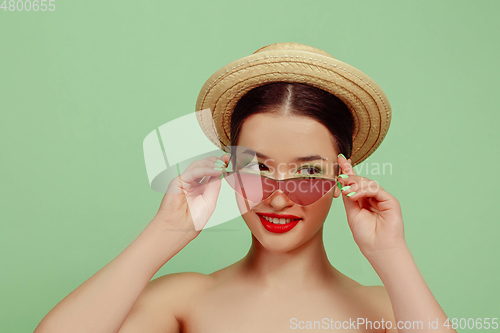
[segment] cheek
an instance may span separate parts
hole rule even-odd
[[[236,194],[236,199],[239,210],[244,221],[250,231],[254,234],[256,233],[259,234],[258,229],[261,222],[260,222],[259,218],[252,209],[253,209],[259,205],[246,200],[240,196],[241,195]]]
[[[330,192],[313,204],[306,207],[307,209],[306,213],[308,219],[315,222],[315,224],[323,224],[323,223],[328,215],[332,203],[334,191],[330,191]]]

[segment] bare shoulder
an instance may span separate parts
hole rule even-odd
[[[192,298],[197,296],[202,293],[213,285],[216,280],[211,276],[194,272],[183,272],[164,275],[149,282],[138,301],[142,299],[151,305],[158,306],[165,310],[172,311],[177,317],[184,307]]]
[[[390,303],[390,300],[387,292],[385,287],[383,286],[367,286],[359,285],[354,288],[357,293],[361,294],[369,301],[380,304],[385,304]]]
[[[370,304],[373,309],[376,309],[377,316],[382,317],[386,321],[391,321],[394,323],[393,327],[395,327],[395,320],[391,302],[385,286],[367,286],[359,285],[353,288],[353,292],[359,295],[361,299],[368,304]],[[397,332],[397,330],[393,329],[391,330],[386,330],[386,332]]]
[[[345,275],[340,273],[341,280],[341,284],[346,291],[353,297],[363,304],[370,305],[371,308],[377,310],[376,312],[383,316],[385,318],[389,318],[393,319],[394,316],[390,299],[385,286],[366,286],[361,284]]]
[[[214,279],[209,275],[204,274],[195,272],[184,272],[182,273],[174,273],[165,275],[157,278],[151,281],[146,288],[162,287],[163,288],[170,289],[174,288],[175,289],[189,285],[190,289],[194,287],[202,287],[206,285],[210,285]]]
[[[208,275],[192,272],[186,272],[184,273],[176,273],[164,275],[149,282],[146,286],[131,310],[124,323],[120,329],[119,333],[143,331],[152,332],[180,332],[179,320],[185,307],[191,299],[209,288],[214,282],[214,278]]]
[[[369,286],[370,293],[373,300],[383,308],[391,312],[392,315],[392,307],[390,299],[386,289],[385,286]]]

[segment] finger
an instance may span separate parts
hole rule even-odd
[[[182,183],[184,183],[192,185],[196,185],[196,180],[198,180],[204,177],[208,177],[209,176],[214,177],[218,177],[222,174],[222,170],[215,170],[213,166],[200,166],[186,171],[180,175],[180,179]],[[207,183],[209,180],[208,178]]]
[[[339,154],[337,161],[339,164],[342,170],[342,173],[348,175],[356,175],[352,166],[350,162],[350,158],[348,161],[343,155]]]
[[[203,186],[205,186],[203,194],[205,196],[207,200],[213,197],[216,202],[222,183],[222,180],[219,175],[214,177],[210,177],[209,181]]]
[[[207,167],[211,165],[215,166],[214,164],[218,159],[219,158],[215,156],[211,156],[206,158],[194,161],[183,171],[186,172],[198,167],[206,166]]]
[[[231,156],[229,153],[224,153],[226,154],[222,155],[219,159],[225,162],[227,166],[228,163],[229,165],[229,163]]]
[[[220,180],[223,171],[227,165],[229,160],[228,155],[224,154],[220,159],[216,156],[212,156],[202,159],[193,161],[181,174],[180,176],[176,177],[176,181],[172,181],[176,184],[169,185],[169,191],[172,192],[179,193],[183,190],[190,190],[196,187],[200,187],[201,185],[205,185],[214,181]],[[216,162],[219,160],[223,162]]]
[[[368,179],[368,178],[356,175],[351,175],[349,176],[345,174],[341,174],[344,176],[338,178],[338,182],[342,185],[342,187],[350,185],[357,183],[369,181],[372,181]]]
[[[373,198],[376,202],[377,207],[373,207],[379,210],[386,210],[393,206],[389,204],[395,199],[395,198],[386,191],[375,181],[371,180],[366,180],[368,181],[358,182],[353,184],[348,188],[344,187],[342,194],[346,199],[354,202],[362,200],[364,198]],[[368,203],[374,203],[373,200],[369,200]]]
[[[201,167],[210,167],[214,168],[218,171],[223,171],[227,166],[227,161],[224,160],[224,157],[219,158],[215,156],[210,157],[192,162],[184,171],[183,174],[186,173],[191,172],[191,171]],[[205,176],[200,179],[199,181],[200,184],[204,184],[209,182],[209,178]],[[188,179],[183,177],[182,179],[184,180]],[[223,169],[221,170],[217,170],[218,169]]]
[[[360,211],[362,209],[357,201],[351,200],[345,195],[348,193],[342,193],[342,197],[347,217],[347,220],[350,224],[353,219],[351,218],[357,215]]]
[[[379,214],[384,211],[388,212],[396,206],[394,202],[395,198],[387,192],[375,181],[363,177],[359,177],[363,180],[343,187],[342,192],[343,200],[349,224],[353,223],[358,213],[363,209],[369,210]]]

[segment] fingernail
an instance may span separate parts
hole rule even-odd
[[[344,174],[340,174],[338,177],[343,179],[348,178],[348,175]]]
[[[352,192],[350,193],[349,193],[345,196],[349,197],[355,194],[357,192]]]
[[[223,179],[224,178],[224,174],[221,174],[220,179]]]
[[[345,191],[351,188],[351,186],[344,186],[346,187],[342,187],[341,190],[344,191]],[[353,193],[355,193],[354,191]]]
[[[214,170],[216,170],[220,171],[225,170],[223,168],[219,167],[215,167]]]
[[[226,163],[225,162],[221,160],[217,160],[215,163],[215,165],[220,165],[218,166],[226,165]]]
[[[340,157],[341,156],[345,159],[347,158],[341,153],[337,156]]]
[[[337,186],[342,190],[342,186],[340,182],[337,182]]]

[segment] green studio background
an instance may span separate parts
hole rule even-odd
[[[401,202],[407,243],[424,278],[449,317],[466,318],[500,317],[499,263],[498,172],[499,115],[496,98],[499,90],[499,1],[261,1],[56,1],[56,11],[0,11],[1,204],[0,208],[0,332],[32,332],[38,323],[56,304],[124,250],[148,224],[157,210],[163,195],[149,188],[142,148],[143,139],[154,128],[193,111],[198,93],[207,77],[226,64],[271,43],[293,41],[317,47],[358,68],[374,79],[388,95],[393,111],[392,125],[380,149],[360,166],[359,174],[374,179]],[[158,271],[154,278],[173,272],[195,271],[207,274],[234,263],[247,253],[251,236],[241,217],[205,231]],[[382,283],[352,239],[341,200],[335,200],[325,225],[325,243],[330,260],[340,271],[363,284],[374,285]],[[380,173],[371,168],[377,163],[391,163],[393,172]]]

